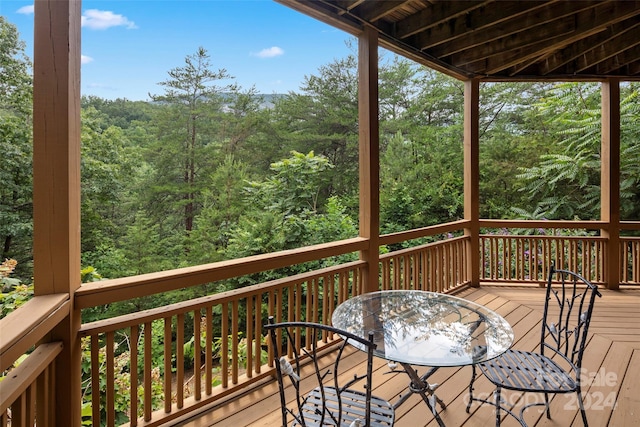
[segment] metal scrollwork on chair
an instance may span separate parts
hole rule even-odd
[[[556,269],[552,263],[547,283],[539,352],[531,352],[511,349],[494,359],[483,362],[477,365],[488,380],[495,385],[495,402],[473,397],[473,387],[476,376],[476,369],[474,365],[469,390],[470,396],[466,410],[469,412],[472,401],[487,403],[496,407],[496,426],[500,425],[502,410],[514,417],[525,427],[524,413],[527,408],[536,405],[545,405],[547,418],[551,418],[549,407],[549,394],[576,393],[582,419],[586,427],[588,423],[581,393],[581,375],[582,361],[587,340],[587,335],[596,296],[602,297],[596,286],[578,274],[571,271]],[[525,392],[540,393],[544,395],[544,401],[531,403],[523,406],[518,415],[504,405],[500,394],[503,389]]]
[[[271,349],[276,370],[282,413],[282,425],[287,426],[293,419],[293,425],[308,426],[387,427],[393,426],[395,418],[394,408],[390,403],[372,394],[373,351],[375,347],[372,334],[368,340],[328,325],[304,322],[293,322],[275,323],[271,316],[265,328],[271,337]],[[353,368],[340,363],[346,347],[352,343],[358,343],[360,349],[364,346],[367,356],[365,371],[361,374],[355,374],[351,377],[342,372]],[[336,350],[319,354],[319,343],[327,334],[340,336],[342,341]]]

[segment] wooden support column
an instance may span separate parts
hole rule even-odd
[[[606,284],[611,289],[618,289],[620,281],[620,200],[620,85],[619,79],[608,79],[602,83],[601,95],[602,123],[601,156],[601,220],[607,222],[606,229],[601,230],[602,237],[608,237],[606,263],[604,267]]]
[[[479,168],[479,79],[465,81],[464,92],[464,218],[469,222],[464,231],[466,236],[470,236],[470,244],[467,253],[467,276],[470,280],[471,285],[477,287],[480,283],[480,258],[479,235],[479,181],[480,177]]]
[[[368,248],[360,253],[360,258],[368,263],[363,279],[364,291],[371,292],[379,289],[379,235],[380,231],[379,220],[379,132],[378,105],[378,32],[374,29],[367,26],[359,37],[358,58],[358,76],[359,142],[359,235],[370,240]]]
[[[63,341],[64,349],[55,362],[55,426],[77,427],[81,426],[81,353],[78,332],[80,325],[80,311],[73,308],[73,295],[81,283],[80,272],[80,51],[81,5],[80,0],[35,0],[33,127],[34,152],[33,157],[34,180],[33,199],[34,221],[34,279],[36,295],[69,294],[72,304],[70,313],[44,341]]]

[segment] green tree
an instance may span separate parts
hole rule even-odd
[[[207,187],[203,194],[203,206],[202,210],[195,220],[195,227],[191,235],[192,242],[191,244],[192,252],[189,257],[195,262],[205,263],[217,261],[224,258],[224,254],[230,237],[231,230],[237,226],[239,219],[249,207],[247,201],[243,198],[244,190],[249,176],[246,164],[237,160],[231,155],[227,155],[223,163],[210,175]]]
[[[355,56],[349,55],[345,58],[339,59],[320,67],[317,75],[306,76],[299,93],[291,93],[276,103],[274,112],[280,139],[284,140],[286,145],[285,149],[306,153],[313,151],[318,155],[326,157],[336,168],[327,187],[321,189],[324,198],[334,195],[344,196],[351,195],[357,200],[358,178],[358,131],[357,62]]]
[[[133,214],[128,212],[136,207],[131,205],[131,190],[139,180],[137,175],[144,170],[139,149],[132,146],[122,129],[114,125],[105,124],[105,117],[93,107],[82,109],[82,135],[81,181],[82,197],[81,211],[82,227],[82,253],[95,251],[99,246],[113,246],[123,235],[125,226],[131,221]],[[94,264],[95,260],[88,257],[87,264]]]
[[[231,231],[228,246],[225,253],[228,258],[235,258],[296,248],[318,243],[355,236],[357,232],[355,223],[345,211],[344,206],[335,198],[330,199],[320,207],[318,200],[319,191],[325,184],[332,166],[329,160],[312,152],[305,154],[292,151],[292,156],[272,165],[272,175],[263,181],[253,181],[246,189],[246,207],[252,206],[238,219],[238,225]],[[300,272],[332,262],[326,259],[321,263],[292,267],[241,278],[229,282],[224,289],[248,285]]]
[[[463,201],[462,115],[463,93],[459,82],[427,68],[413,65],[406,60],[393,60],[381,68],[381,111],[387,111],[382,117],[380,173],[381,234],[410,229],[458,219],[462,215]]]
[[[525,185],[519,175],[522,168],[537,164],[539,156],[552,150],[555,139],[549,132],[546,124],[536,112],[536,106],[548,91],[549,83],[524,83],[500,82],[481,85],[480,164],[480,216],[486,218],[512,218],[515,210],[529,207],[530,203],[526,193],[520,190]]]
[[[582,83],[563,83],[555,86],[539,104],[537,111],[550,126],[551,132],[559,136],[555,142],[558,150],[540,156],[539,164],[526,168],[522,168],[520,177],[525,181],[525,188],[530,197],[532,209],[545,213],[545,218],[552,219],[594,219],[599,217],[600,185],[600,96],[599,85]]]
[[[200,198],[203,182],[199,177],[208,175],[206,171],[213,163],[220,146],[212,131],[216,123],[214,113],[221,111],[224,99],[223,94],[231,89],[231,85],[217,86],[216,82],[227,80],[231,78],[225,69],[213,70],[210,57],[205,49],[200,47],[195,54],[186,56],[184,66],[174,68],[168,72],[169,78],[159,84],[165,88],[164,95],[151,95],[153,101],[164,106],[156,117],[158,137],[157,142],[150,147],[148,160],[155,168],[149,182],[155,207],[166,206],[172,211],[181,210],[182,214],[177,216],[164,210],[155,210],[161,217],[174,219],[174,228],[181,227],[188,237],[193,228],[193,222],[201,207],[202,202]]]
[[[30,72],[31,64],[24,52],[25,44],[20,40],[17,28],[0,15],[0,152],[2,156],[0,171],[0,261],[9,258],[18,259],[18,266],[15,275],[26,280],[32,276],[32,157],[33,153],[32,140],[32,78]]]

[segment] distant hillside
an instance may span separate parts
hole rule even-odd
[[[273,107],[276,101],[282,98],[287,96],[287,94],[259,94],[258,96],[263,98],[263,102],[261,104],[261,108],[265,108],[269,109]]]

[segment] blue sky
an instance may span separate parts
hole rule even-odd
[[[200,45],[209,52],[214,70],[224,68],[242,88],[247,89],[254,85],[260,93],[284,93],[298,90],[305,75],[317,74],[318,68],[350,53],[345,41],[352,37],[345,33],[270,0],[115,0],[107,1],[85,0],[83,4],[82,49],[82,94],[99,96],[107,99],[124,98],[132,100],[146,100],[149,94],[162,94],[162,87],[156,83],[166,80],[168,70],[183,65],[185,56],[195,53]],[[13,0],[0,0],[0,14],[17,27],[21,38],[27,45],[26,53],[32,57],[33,21],[33,1]]]

